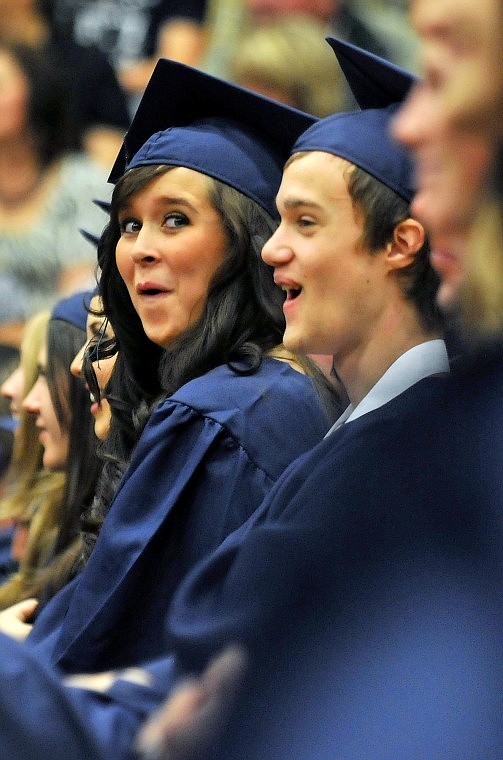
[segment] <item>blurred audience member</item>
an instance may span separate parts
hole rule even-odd
[[[92,45],[102,50],[115,68],[123,87],[130,97],[132,112],[146,86],[158,57],[166,57],[195,66],[199,64],[206,45],[205,26],[207,0],[129,0],[126,4],[121,0],[41,0],[43,6],[50,15],[55,28],[60,35],[65,35],[81,45]]]
[[[53,25],[49,4],[36,0],[0,0],[0,38],[27,45],[43,52],[52,59],[66,79],[65,84],[68,98],[75,108],[76,117],[83,134],[83,145],[91,156],[110,167],[119,149],[129,122],[126,96],[118,81],[115,71],[102,51],[96,48],[80,45]]]
[[[58,297],[74,291],[93,280],[95,258],[93,249],[78,233],[78,227],[92,228],[102,223],[102,211],[92,203],[93,196],[106,197],[108,193],[104,171],[80,150],[79,134],[69,107],[67,94],[59,72],[43,53],[20,45],[0,44],[0,280],[5,277],[13,287],[17,300],[14,323],[18,324],[41,309],[51,307]],[[0,330],[0,342],[7,342],[2,332],[4,327],[10,341],[16,343],[16,336],[9,332],[9,324],[4,324]]]
[[[237,84],[320,117],[343,109],[345,96],[345,82],[334,64],[333,55],[324,41],[325,30],[322,22],[315,18],[293,14],[282,18],[275,18],[255,28],[243,39],[231,63],[231,77]]]
[[[25,324],[19,364],[1,386],[2,396],[10,402],[10,412],[17,425],[11,462],[6,475],[6,493],[0,505],[0,518],[14,522],[10,553],[13,571],[24,561],[31,521],[37,511],[42,513],[53,511],[63,498],[65,479],[63,473],[51,473],[42,466],[43,447],[39,441],[34,417],[22,409],[22,401],[34,385],[38,375],[38,361],[40,349],[45,344],[47,327],[50,314],[47,310],[34,316]],[[6,587],[0,589],[0,606],[4,607],[19,600],[15,582],[8,591]],[[37,561],[44,562],[49,550],[45,542],[50,543],[52,536],[45,536],[39,541]]]
[[[205,70],[227,78],[231,78],[232,62],[242,44],[247,44],[246,40],[257,28],[275,23],[284,24],[289,18],[302,16],[320,26],[322,39],[328,34],[332,34],[369,49],[380,55],[387,55],[388,52],[381,38],[366,23],[363,16],[354,12],[352,3],[341,0],[243,0],[239,3],[234,0],[216,0],[210,14],[210,28],[208,48],[203,63]],[[355,106],[350,91],[344,84],[345,96],[349,102],[345,105]],[[323,53],[316,54],[312,49],[309,57],[317,55],[323,58]],[[294,57],[296,52],[294,48],[288,53],[289,57]],[[300,61],[295,63],[295,70],[302,63]],[[338,76],[331,73],[329,81]],[[321,82],[316,85],[318,93]],[[308,29],[307,34],[313,36]],[[301,43],[303,50],[305,43]]]

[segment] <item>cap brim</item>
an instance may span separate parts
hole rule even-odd
[[[357,102],[361,109],[384,108],[395,103],[402,102],[417,79],[413,74],[382,58],[352,44],[334,37],[327,37],[326,40],[333,49],[350,88]]]
[[[294,142],[301,133],[318,119],[312,116],[206,73],[169,59],[160,59],[154,70],[110,174],[109,181],[115,183],[124,172],[131,159],[154,133],[174,127],[186,126],[198,120],[217,117],[231,119],[271,146],[281,160],[286,161]]]

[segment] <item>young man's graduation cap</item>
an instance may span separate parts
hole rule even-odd
[[[356,46],[335,38],[326,38],[336,55],[361,111],[334,114],[319,121],[300,136],[293,147],[292,154],[303,151],[322,151],[338,156],[362,168],[410,203],[414,194],[413,179],[414,172],[411,157],[405,149],[393,140],[390,134],[390,122],[416,80],[412,74],[389,62]]]
[[[255,201],[272,215],[277,215],[274,199],[280,184],[283,166],[297,137],[316,121],[315,117],[175,61],[160,58],[148,84],[109,178],[110,182],[116,182],[128,169],[143,165],[164,164],[187,167],[203,173],[230,185]]]

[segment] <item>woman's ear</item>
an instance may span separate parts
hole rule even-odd
[[[421,223],[416,220],[411,218],[407,218],[398,224],[395,228],[392,242],[388,245],[387,252],[387,259],[391,269],[396,269],[403,268],[412,263],[416,253],[421,249],[425,242],[426,238],[426,233]]]

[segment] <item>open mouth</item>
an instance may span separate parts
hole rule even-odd
[[[286,298],[285,300],[289,302],[294,300],[301,294],[302,290],[302,288],[284,288],[284,290],[286,294]]]
[[[165,294],[170,291],[166,288],[156,284],[152,283],[146,283],[137,285],[136,290],[139,296],[144,296],[151,297]]]
[[[142,296],[155,296],[168,292],[160,289],[152,288],[145,288],[147,289],[142,289],[139,294]]]

